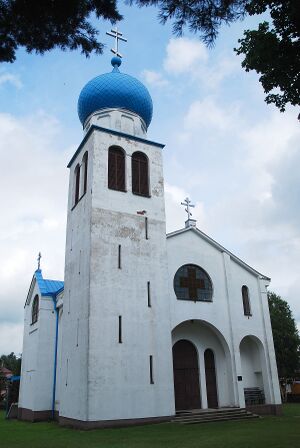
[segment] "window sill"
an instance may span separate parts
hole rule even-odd
[[[186,301],[184,302],[188,302],[199,303],[197,302],[206,303],[212,303],[213,301],[213,299],[206,300],[196,299],[197,300],[193,299],[189,299],[177,297],[176,296],[177,300]]]
[[[127,193],[127,190],[125,189],[120,189],[109,187],[108,188],[109,190],[116,191],[124,193]]]
[[[151,195],[147,194],[149,195],[139,194],[141,193],[132,192],[133,195],[134,193],[134,195],[143,197],[147,198],[151,198]]]
[[[80,197],[76,203],[76,204],[73,205],[71,209],[71,211],[73,211],[79,203],[81,200],[86,194],[86,192],[84,192],[81,197]]]

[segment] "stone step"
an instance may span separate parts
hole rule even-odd
[[[175,421],[182,422],[191,420],[192,419],[199,419],[204,418],[211,419],[209,418],[228,417],[237,417],[235,416],[242,417],[252,415],[251,413],[224,413],[220,414],[206,414],[204,415],[198,414],[190,416],[182,417],[176,417],[172,420]]]
[[[203,410],[183,411],[176,414],[176,415],[172,420],[172,422],[183,424],[199,423],[215,421],[236,420],[251,419],[255,418],[259,418],[259,416],[248,411],[244,408],[225,408],[227,409],[211,410]]]
[[[259,418],[259,416],[257,415],[249,415],[245,416],[229,416],[227,417],[223,416],[209,418],[195,419],[190,419],[189,421],[181,422],[176,422],[182,425],[191,424],[197,424],[204,423],[217,422],[230,421],[234,421],[251,420]]]
[[[227,414],[234,414],[238,413],[240,414],[244,414],[248,412],[245,408],[227,408],[225,409],[221,409],[211,410],[213,409],[203,410],[199,409],[199,410],[188,411],[184,411],[176,412],[176,416],[173,418],[183,418],[198,415],[204,416],[205,415],[217,415],[226,413]]]

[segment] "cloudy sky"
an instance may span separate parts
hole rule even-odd
[[[222,30],[214,48],[208,49],[193,35],[186,33],[182,39],[172,36],[171,27],[158,24],[156,9],[129,8],[121,4],[121,12],[126,16],[120,27],[128,41],[120,51],[125,55],[121,70],[142,80],[151,92],[154,104],[154,117],[148,133],[149,138],[166,144],[164,157],[167,221],[167,231],[184,227],[185,214],[180,203],[188,194],[196,205],[194,214],[198,227],[262,273],[272,278],[271,289],[288,300],[296,320],[300,325],[300,292],[299,277],[300,255],[300,209],[299,204],[300,126],[296,118],[299,111],[291,108],[284,114],[264,103],[264,95],[256,74],[244,72],[233,50],[244,28],[256,26],[256,20],[251,19]],[[0,64],[0,149],[2,166],[0,184],[2,206],[0,260],[0,353],[22,352],[22,332],[23,306],[34,270],[38,252],[42,251],[42,267],[45,278],[63,279],[68,173],[66,165],[82,139],[82,130],[77,115],[77,99],[82,88],[92,77],[110,70],[110,42],[104,31],[111,29],[109,23],[100,23],[101,38],[107,45],[104,55],[87,59],[78,53],[54,51],[43,56],[29,55],[20,49],[15,64]]]

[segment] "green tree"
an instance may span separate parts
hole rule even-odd
[[[92,52],[102,53],[104,45],[97,40],[98,30],[92,25],[91,20],[93,13],[97,18],[109,19],[112,23],[123,18],[118,12],[115,0],[8,0],[0,0],[0,62],[14,62],[16,58],[16,51],[18,47],[25,47],[29,53],[34,52],[41,54],[55,48],[74,50],[79,49],[87,56]]]
[[[269,14],[270,22],[260,23],[257,30],[246,30],[243,38],[239,40],[240,46],[235,51],[244,57],[242,65],[247,71],[254,70],[260,74],[260,81],[266,94],[266,103],[274,103],[283,112],[287,104],[300,105],[300,13],[299,0],[124,0],[128,3],[140,6],[157,6],[159,11],[159,19],[163,24],[172,19],[174,33],[180,36],[185,28],[197,34],[208,45],[212,45],[217,37],[221,25],[228,25],[249,15]],[[28,52],[43,53],[54,48],[74,50],[79,49],[87,56],[93,52],[102,53],[104,44],[98,41],[98,31],[92,24],[93,16],[109,20],[113,23],[123,18],[117,10],[117,0],[0,0],[0,61],[13,62],[16,57],[17,47],[25,47]]]
[[[6,368],[11,371],[15,375],[20,375],[21,369],[21,357],[17,357],[14,352],[12,352],[8,355],[2,355],[0,358],[0,366]]]
[[[260,23],[257,30],[246,30],[244,33],[244,38],[239,40],[240,47],[234,50],[238,53],[245,56],[242,65],[247,71],[254,70],[261,75],[259,79],[266,94],[265,102],[269,103],[273,103],[284,113],[287,104],[289,103],[295,106],[300,104],[300,5],[299,0],[274,0],[270,1],[254,0],[249,3],[247,9],[250,15],[258,14],[269,11],[272,21],[271,25],[267,22]]]
[[[287,378],[295,376],[296,370],[300,368],[300,339],[296,324],[289,306],[288,303],[275,293],[269,291],[268,295],[268,299],[271,321],[274,343],[277,363],[279,378]]]
[[[287,104],[300,105],[300,7],[299,0],[201,0],[197,1],[191,0],[130,0],[140,6],[157,5],[159,9],[159,18],[163,24],[170,19],[174,21],[173,28],[174,33],[180,35],[187,26],[192,32],[199,33],[201,39],[208,45],[213,44],[218,34],[219,29],[222,24],[228,24],[241,19],[248,15],[252,16],[267,13],[270,17],[271,23],[265,21],[259,25],[257,30],[246,30],[243,38],[239,40],[240,47],[235,49],[236,53],[244,56],[242,64],[246,71],[255,70],[260,76],[259,80],[266,94],[265,102],[274,104],[283,112]]]

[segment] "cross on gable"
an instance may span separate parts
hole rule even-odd
[[[197,291],[199,289],[205,289],[205,284],[204,279],[197,279],[196,276],[196,269],[194,268],[190,268],[191,267],[187,268],[188,272],[187,277],[180,277],[180,287],[188,288],[189,296],[190,299],[197,299],[198,296]]]

